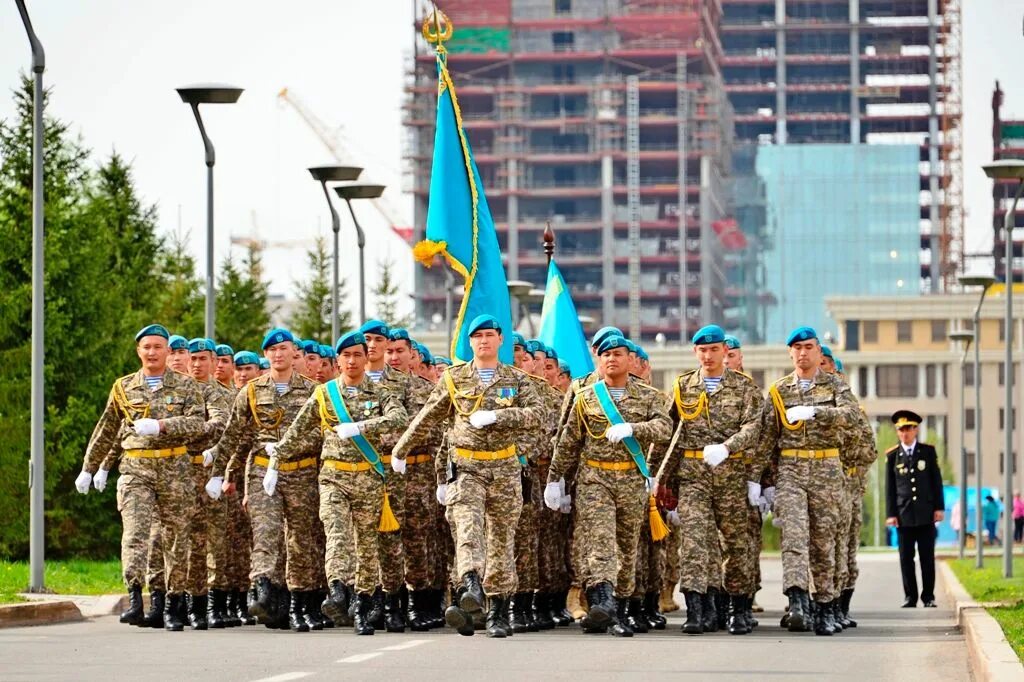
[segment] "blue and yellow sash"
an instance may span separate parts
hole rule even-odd
[[[626,423],[624,419],[618,410],[604,380],[600,380],[591,386],[605,417],[613,425]],[[637,468],[645,478],[649,477],[649,471],[643,451],[635,437],[630,436],[620,441],[626,448]]]

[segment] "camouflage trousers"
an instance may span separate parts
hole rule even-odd
[[[680,589],[706,593],[708,587],[721,587],[731,595],[744,595],[753,593],[754,578],[750,558],[750,541],[746,477],[746,470],[740,458],[730,458],[713,469],[699,458],[685,458],[680,465],[680,481],[678,511],[681,521]]]
[[[241,494],[236,492],[229,494],[225,493],[212,507],[218,521],[211,527],[208,540],[210,544],[209,587],[224,590],[246,590],[249,585],[248,575],[249,573],[252,538],[248,515],[241,504]]]
[[[665,549],[663,541],[656,542],[652,539],[649,524],[645,523],[641,529],[639,536],[636,564],[635,584],[632,597],[641,599],[648,592],[655,592],[660,591],[664,572],[665,556]]]
[[[432,563],[433,569],[433,576],[431,580],[431,588],[443,590],[456,584],[453,576],[455,568],[455,541],[454,530],[450,525],[446,515],[446,507],[437,504],[437,513],[435,517],[435,526],[433,532],[435,550]]]
[[[435,570],[438,534],[438,504],[436,500],[433,470],[433,459],[420,462],[408,463],[404,481],[405,489],[404,518],[400,519],[405,561],[405,582],[411,590],[423,590],[431,588]]]
[[[381,477],[373,470],[350,472],[324,466],[319,474],[320,496],[319,513],[326,539],[324,567],[328,583],[338,580],[347,583],[353,579],[357,593],[368,594],[374,591],[380,577],[380,560],[379,537],[384,534],[378,531],[383,505],[385,487]]]
[[[387,593],[398,593],[405,581],[405,559],[403,543],[406,517],[406,484],[405,477],[390,470],[390,458],[385,456],[386,481],[391,509],[400,526],[398,532],[380,533],[377,541],[379,554],[380,574],[379,583]]]
[[[163,555],[163,548],[161,538],[161,525],[160,520],[154,517],[151,522],[149,542],[147,557],[147,566],[146,583],[151,594],[154,591],[166,591],[166,585]]]
[[[122,572],[126,586],[141,586],[146,582],[154,518],[160,524],[160,538],[167,591],[175,594],[183,592],[186,585],[189,539],[186,530],[195,502],[194,484],[189,471],[190,463],[186,456],[146,459],[125,457],[120,464],[121,472],[117,482],[117,508],[121,514],[123,527],[121,549]]]
[[[517,580],[514,551],[515,535],[523,505],[519,462],[514,458],[489,462],[457,457],[458,473],[456,479],[447,485],[446,514],[453,531],[455,546],[455,578],[459,579],[468,572],[475,571],[482,576],[484,592],[489,596],[509,596],[517,591]]]
[[[316,467],[309,467],[280,473],[273,496],[267,496],[262,487],[262,481],[266,468],[253,462],[249,468],[247,478],[247,503],[253,531],[252,568],[249,575],[253,581],[260,577],[269,577],[273,583],[280,584],[281,540],[283,536],[285,549],[284,578],[289,590],[314,590],[321,582],[315,544],[312,540],[316,521]]]
[[[527,478],[522,483],[529,486],[531,500],[528,502],[524,501],[515,532],[515,569],[518,581],[517,592],[532,592],[537,590],[539,586],[539,576],[538,557],[539,541],[538,510],[536,504],[539,492],[539,482],[536,470],[532,468],[525,469]]]
[[[215,560],[212,551],[217,544],[216,539],[223,529],[224,516],[221,505],[209,498],[204,488],[208,479],[206,469],[199,463],[193,461],[190,468],[191,478],[195,486],[194,494],[195,501],[188,525],[189,545],[187,564],[186,591],[193,595],[206,595],[209,576],[208,563],[212,564]],[[214,543],[210,542],[211,534],[215,539]]]
[[[633,594],[636,575],[636,556],[641,529],[647,519],[648,499],[644,478],[635,469],[619,470],[607,470],[584,465],[579,468],[576,491],[579,513],[577,530],[587,534],[584,550],[586,585],[608,582],[614,586],[615,596],[621,599],[629,598]]]
[[[748,560],[750,564],[750,573],[753,577],[753,586],[750,596],[756,594],[761,588],[761,580],[760,557],[763,546],[762,532],[763,526],[763,520],[759,509],[748,506],[748,533],[749,547]]]
[[[850,494],[848,488],[847,478],[844,474],[840,494],[841,500],[837,510],[837,521],[835,541],[835,560],[836,564],[834,576],[834,587],[837,595],[844,589],[848,579],[849,565],[849,533],[852,520],[852,509],[850,503]]]
[[[838,458],[812,459],[780,457],[775,502],[775,510],[780,523],[783,572],[783,591],[793,587],[810,590],[809,577],[813,581],[815,601],[828,602],[835,598],[835,539],[838,523],[838,508],[842,500],[843,472]]]
[[[663,588],[673,588],[679,583],[680,575],[680,570],[681,534],[678,527],[669,524],[669,535],[662,541],[665,548],[665,566],[662,585]]]
[[[866,478],[866,471],[852,476],[847,476],[846,482],[848,499],[847,501],[850,508],[850,524],[847,539],[847,565],[846,580],[841,589],[853,589],[859,574],[857,561],[863,518],[863,499],[865,494]]]
[[[538,460],[537,481],[534,498],[534,503],[537,508],[538,542],[538,574],[539,580],[538,589],[542,592],[559,592],[569,588],[569,576],[566,557],[566,551],[568,543],[567,534],[570,515],[548,509],[543,502],[543,489],[542,482],[546,482],[551,459]]]

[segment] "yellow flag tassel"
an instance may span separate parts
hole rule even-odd
[[[669,529],[663,520],[657,508],[656,501],[654,496],[650,496],[649,501],[649,519],[652,541],[659,542],[665,538],[669,533]]]
[[[437,242],[430,240],[422,240],[413,247],[413,255],[416,260],[425,266],[430,267],[433,263],[435,256],[444,251],[447,247],[447,243],[443,241]]]
[[[383,532],[393,532],[398,531],[400,527],[398,522],[392,511],[387,491],[385,490],[383,498],[383,505],[378,531]]]

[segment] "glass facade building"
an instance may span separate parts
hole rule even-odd
[[[765,342],[782,342],[790,330],[801,325],[812,325],[820,334],[839,332],[836,323],[827,316],[824,297],[836,295],[919,295],[921,288],[920,186],[919,149],[916,145],[805,144],[760,146],[755,171],[764,184],[767,225],[763,255],[765,292],[772,302],[765,311]]]

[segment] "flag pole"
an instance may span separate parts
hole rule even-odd
[[[550,265],[552,260],[555,247],[555,236],[550,224],[550,221],[547,221],[545,230],[543,234],[543,248],[546,256],[548,269],[550,269]]]

